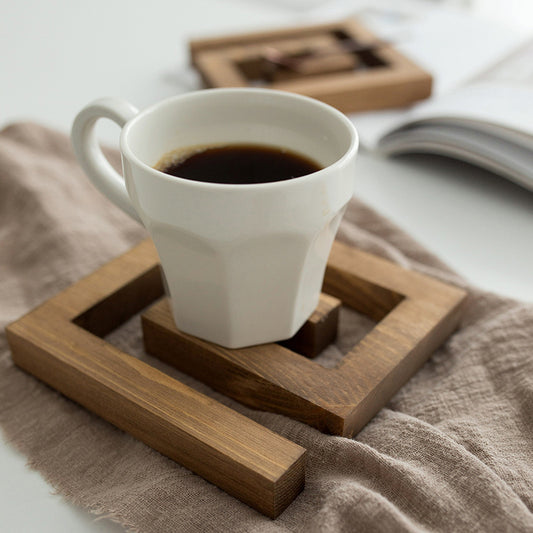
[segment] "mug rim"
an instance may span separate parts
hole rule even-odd
[[[159,101],[142,110],[125,124],[120,135],[120,149],[123,155],[154,177],[174,183],[186,184],[198,188],[225,190],[233,189],[244,190],[267,188],[284,187],[317,179],[333,168],[341,166],[357,154],[359,146],[359,135],[353,123],[341,112],[332,106],[313,98],[291,92],[269,89],[247,87],[245,88],[219,88],[203,89],[176,95]],[[314,172],[286,180],[245,184],[233,184],[198,181],[167,174],[147,164],[136,155],[130,147],[127,138],[131,129],[146,116],[155,112],[162,107],[169,105],[176,101],[206,97],[210,95],[222,93],[228,94],[243,93],[254,93],[277,98],[281,97],[306,102],[322,109],[334,115],[345,125],[350,134],[350,144],[341,157],[329,165]]]

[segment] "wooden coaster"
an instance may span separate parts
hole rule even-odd
[[[326,368],[278,344],[268,344],[235,350],[227,349],[180,332],[174,324],[167,301],[161,301],[143,314],[143,330],[146,350],[153,355],[206,383],[215,389],[247,405],[283,414],[311,425],[322,431],[350,437],[358,432],[389,400],[457,326],[463,301],[466,295],[465,291],[416,272],[406,270],[385,260],[335,241],[328,263],[323,291],[340,299],[346,305],[380,322],[343,359],[335,369]]]
[[[306,450],[109,344],[102,337],[164,294],[157,254],[150,240],[146,241],[75,284],[7,327],[7,337],[15,364],[98,415],[270,517],[277,517],[303,488]],[[230,351],[176,331],[164,298],[142,317],[148,350],[246,404],[289,415],[335,435],[353,435],[376,413],[456,327],[466,292],[339,243],[333,244],[320,305],[293,342],[311,357],[335,336],[339,301],[381,322],[347,355],[336,369],[328,369],[276,343]]]
[[[206,87],[241,87],[258,86],[298,93],[316,98],[336,107],[343,112],[351,112],[404,106],[431,95],[432,79],[431,75],[395,49],[393,44],[381,40],[355,20],[349,19],[331,23],[280,29],[276,30],[194,40],[190,42],[191,63],[199,70]]]
[[[279,515],[304,487],[305,449],[172,378],[147,364],[117,349],[97,335],[104,335],[164,294],[157,255],[151,241],[145,242],[80,281],[7,327],[7,337],[15,364],[78,403],[266,515],[273,518]]]

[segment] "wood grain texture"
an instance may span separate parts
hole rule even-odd
[[[282,70],[268,74],[263,82],[263,86],[279,90],[284,90],[313,97],[329,104],[344,112],[353,112],[402,106],[427,97],[432,93],[432,76],[390,45],[383,42],[373,53],[376,65],[361,68],[361,56],[351,53],[340,54],[329,57],[311,59],[307,68],[298,73]],[[373,33],[352,18],[332,23],[286,28],[278,30],[193,40],[190,44],[191,62],[199,71],[206,85],[210,87],[245,87],[250,85],[250,80],[259,79],[264,66],[265,48],[269,47],[286,53],[296,53],[300,50],[309,49],[311,43],[323,44],[340,43],[335,35],[342,34],[359,43],[375,43],[380,41]]]
[[[466,292],[415,272],[406,270],[385,260],[335,241],[329,260],[323,288],[346,304],[380,321],[342,360],[335,369],[327,369],[278,344],[268,344],[235,350],[229,350],[182,333],[175,326],[167,303],[164,299],[143,314],[143,332],[147,351],[231,397],[253,407],[285,414],[327,432],[349,437],[360,430],[445,340],[457,326]]]
[[[61,293],[7,328],[7,336],[15,364],[78,403],[167,456],[173,459],[269,517],[277,517],[304,487],[305,450],[249,419],[188,387],[141,361],[122,352],[91,332],[107,333],[110,323],[116,325],[162,294],[161,278],[158,272],[158,258],[151,243],[147,241]],[[100,326],[98,317],[106,323]]]
[[[175,326],[167,300],[162,300],[142,314],[142,320],[145,348],[147,352],[229,396],[249,406],[290,416],[324,431],[335,432],[330,428],[342,424],[342,419],[316,399],[330,382],[322,372],[330,372],[310,360],[276,343],[259,345],[235,350],[222,347],[181,332]]]

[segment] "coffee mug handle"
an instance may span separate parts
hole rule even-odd
[[[71,132],[71,139],[75,154],[81,166],[98,190],[125,212],[137,221],[141,221],[130,200],[124,180],[120,174],[115,171],[104,155],[97,141],[94,129],[96,122],[101,118],[107,118],[112,120],[122,127],[139,112],[133,105],[123,100],[114,98],[103,98],[94,101],[81,110],[74,120]]]

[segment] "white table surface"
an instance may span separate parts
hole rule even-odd
[[[290,1],[196,0],[189,2],[166,0],[147,2],[128,0],[95,0],[85,3],[63,0],[3,2],[0,20],[0,127],[17,120],[33,120],[67,132],[77,111],[90,100],[100,96],[122,96],[141,108],[188,88],[179,75],[187,63],[186,40],[191,37],[293,24],[306,20],[300,11],[288,7]],[[519,299],[533,302],[533,194],[495,175],[458,162],[430,156],[414,156],[388,160],[362,152],[358,160],[357,195],[398,224],[476,285]],[[25,459],[1,439],[0,444],[0,532],[66,532],[123,531],[120,527],[106,519],[94,521],[94,516],[65,502],[40,477],[25,466]],[[528,0],[481,0],[468,2],[470,10],[515,26],[533,25],[533,4]],[[112,141],[118,133],[117,128],[104,126],[100,130],[103,140]]]

